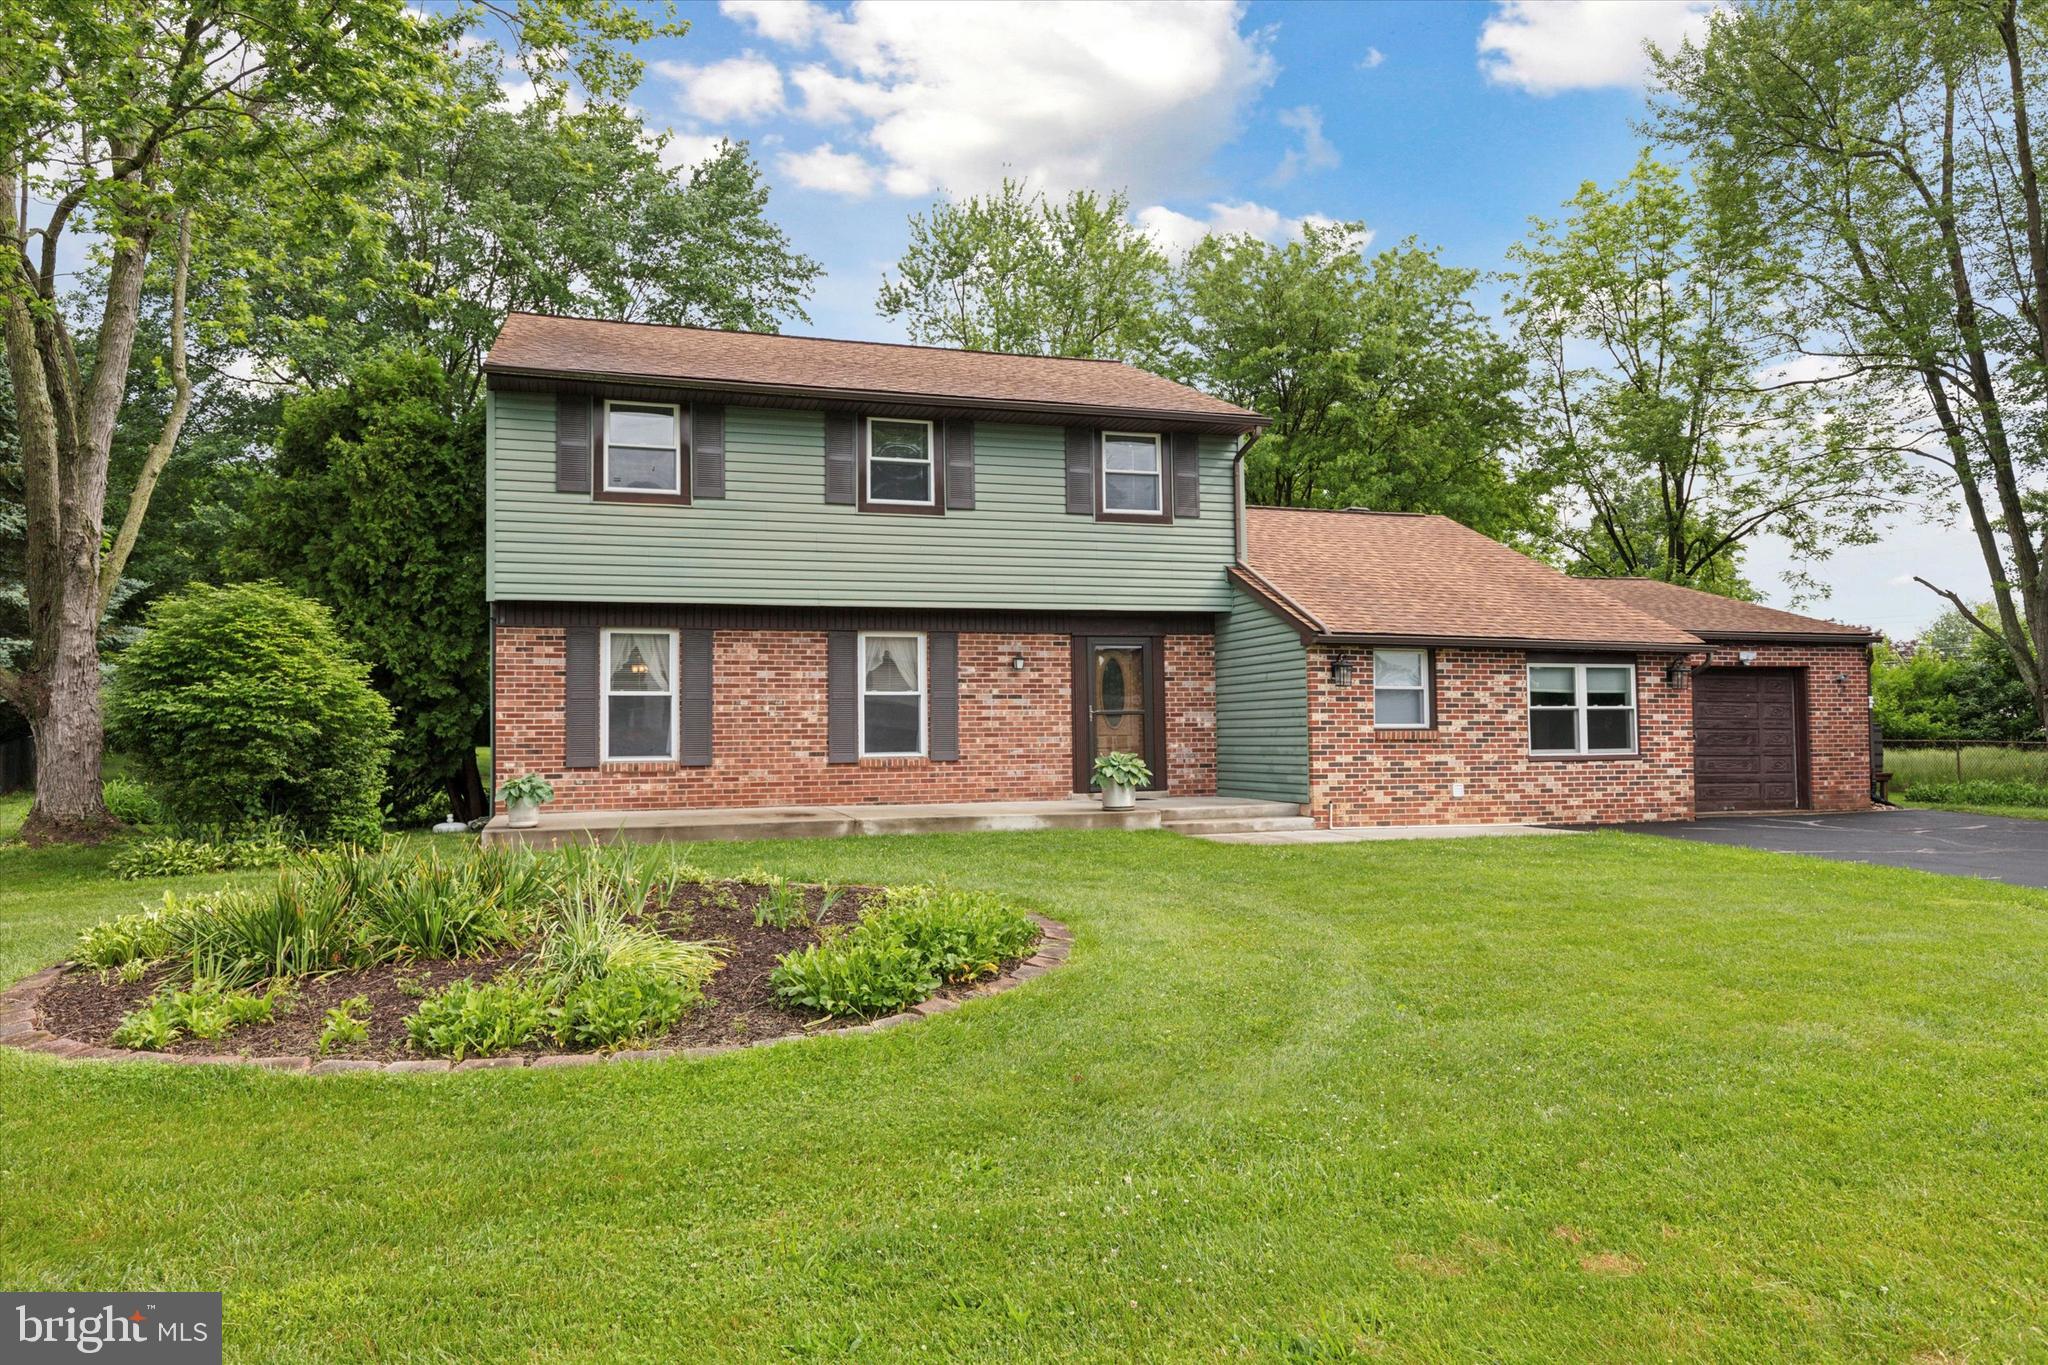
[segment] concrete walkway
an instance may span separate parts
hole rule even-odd
[[[692,841],[834,837],[857,835],[1079,829],[1173,830],[1199,836],[1301,829],[1311,824],[1292,803],[1225,798],[1142,796],[1130,811],[1105,811],[1095,797],[1075,797],[1063,800],[704,809],[542,812],[534,827],[513,828],[501,813],[483,831],[483,843],[553,848],[575,843]]]
[[[1381,841],[1542,836],[1571,834],[1577,831],[1564,828],[1522,824],[1485,824],[1481,825],[1385,826],[1219,834],[1204,836],[1214,842],[1271,845],[1296,844],[1334,844]]]

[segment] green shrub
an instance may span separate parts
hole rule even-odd
[[[163,813],[157,798],[144,784],[127,778],[112,778],[103,783],[103,800],[110,815],[124,824],[132,826],[150,826],[161,822]]]
[[[1916,782],[1907,794],[1912,801],[1938,805],[2000,806],[2048,808],[2048,785],[2019,781],[1978,779],[1958,782]]]
[[[893,890],[863,912],[860,922],[849,931],[781,958],[770,979],[779,997],[789,1003],[835,1015],[870,1015],[896,1009],[931,996],[942,984],[965,982],[993,973],[1004,959],[1022,955],[1037,938],[1037,927],[1028,917],[987,895],[922,887]]]
[[[432,849],[422,852],[399,850],[374,858],[349,859],[348,875],[368,945],[380,957],[456,958],[473,956],[517,942],[538,905],[509,905],[507,901],[536,902],[544,888],[538,881],[512,874],[515,856],[479,852],[447,863]]]
[[[429,1055],[461,1060],[467,1056],[488,1056],[526,1046],[553,1035],[553,1012],[544,987],[537,982],[517,978],[483,983],[463,979],[424,999],[405,1024],[412,1046]]]
[[[787,1003],[833,1015],[871,1016],[891,1012],[929,997],[942,983],[908,943],[881,937],[862,938],[852,932],[783,956],[771,976],[776,995]]]
[[[278,823],[274,821],[241,833],[205,837],[159,836],[135,842],[110,860],[109,867],[117,877],[128,880],[205,874],[279,866],[300,852],[300,844]]]
[[[81,933],[71,956],[80,963],[103,969],[119,968],[135,962],[153,962],[184,954],[189,949],[197,918],[211,913],[213,896],[180,898],[167,891],[160,906],[126,914],[93,926]]]
[[[106,703],[109,735],[135,758],[174,824],[242,827],[276,817],[313,839],[373,839],[380,829],[380,801],[393,733],[390,706],[370,687],[366,668],[347,652],[325,607],[272,584],[246,584],[222,588],[197,586],[157,602],[148,613],[144,635],[124,652]]]
[[[566,995],[582,983],[620,972],[636,972],[668,979],[694,995],[718,968],[721,950],[711,943],[677,940],[623,920],[615,909],[586,903],[569,906],[550,924],[535,955],[534,971],[555,999]]]
[[[959,983],[994,974],[1003,960],[1024,955],[1038,937],[1037,924],[991,895],[923,887],[890,889],[876,906],[867,909],[856,932],[891,936],[911,946],[924,964],[948,983]]]
[[[281,991],[262,994],[236,989],[221,981],[204,981],[182,990],[160,990],[140,1009],[125,1016],[112,1035],[113,1045],[144,1050],[161,1050],[186,1034],[205,1040],[217,1040],[242,1025],[270,1021]]]
[[[634,968],[584,980],[566,993],[555,1013],[555,1035],[559,1045],[582,1049],[606,1048],[648,1040],[665,1033],[700,996],[695,986],[687,987],[669,975]]]
[[[215,894],[210,913],[195,918],[189,948],[189,970],[195,978],[217,978],[241,986],[364,964],[369,958],[352,915],[347,882],[327,864],[285,872],[267,887],[229,889]]]
[[[370,1006],[367,996],[354,996],[324,1011],[322,1028],[318,1040],[318,1050],[323,1054],[334,1048],[361,1044],[367,1041]]]

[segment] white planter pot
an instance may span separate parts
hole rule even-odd
[[[534,801],[510,801],[507,807],[507,823],[512,828],[529,828],[537,825],[539,816],[539,803]]]
[[[1136,796],[1135,788],[1131,786],[1106,782],[1101,785],[1102,806],[1106,810],[1127,810],[1134,808]]]

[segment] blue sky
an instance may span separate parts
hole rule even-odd
[[[673,129],[675,157],[686,161],[722,136],[747,140],[772,185],[771,214],[827,270],[800,329],[824,336],[902,339],[872,306],[879,281],[906,241],[906,217],[941,197],[982,191],[1010,172],[1056,192],[1075,187],[1128,190],[1136,218],[1172,247],[1212,230],[1247,230],[1278,240],[1308,217],[1362,220],[1382,247],[1414,235],[1453,263],[1497,271],[1531,215],[1552,215],[1583,180],[1615,181],[1638,154],[1645,38],[1668,43],[1704,24],[1702,0],[1436,0],[1430,3],[1069,4],[818,4],[803,0],[727,0],[682,6],[691,32],[647,45],[648,75],[635,100],[653,126]],[[1915,522],[1883,546],[1841,553],[1815,575],[1834,590],[1819,611],[1906,635],[1933,616],[1938,603],[1909,580],[1918,572],[1981,592],[1984,575],[1965,533]],[[1780,602],[1783,555],[1767,544],[1751,555],[1752,578]],[[1480,304],[1495,310],[1500,286],[1486,285]]]

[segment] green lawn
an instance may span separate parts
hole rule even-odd
[[[939,876],[1006,891],[1076,929],[1073,963],[1018,990],[900,1030],[679,1062],[548,1072],[301,1078],[237,1069],[71,1064],[0,1052],[0,1282],[14,1288],[223,1288],[230,1358],[251,1360],[1536,1359],[2001,1359],[2048,1354],[2048,896],[1990,884],[1627,836],[1271,848],[1212,846],[1164,834],[1031,834],[742,845],[696,850],[706,866],[882,882]],[[144,894],[95,875],[103,853],[0,848],[0,979],[58,958],[77,927]]]

